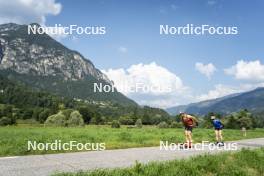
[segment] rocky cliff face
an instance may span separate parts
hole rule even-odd
[[[94,67],[91,61],[85,58],[80,54],[65,47],[50,37],[46,34],[33,34],[27,35],[27,25],[7,24],[4,25],[0,25],[0,39],[3,53],[0,47],[0,56],[2,52],[3,55],[1,60],[0,69],[10,69],[18,73],[27,74],[39,75],[44,76],[53,76],[57,75],[61,76],[64,80],[77,80],[82,79],[87,76],[92,76],[99,80],[104,80],[110,83],[110,80],[104,74]]]
[[[8,78],[13,81],[18,81],[30,87],[54,93],[64,97],[69,97],[79,99],[87,100],[92,102],[97,101],[105,101],[114,103],[118,103],[126,105],[136,105],[136,103],[115,90],[112,92],[94,92],[94,83],[100,83],[103,85],[111,85],[113,84],[100,70],[96,69],[92,62],[85,58],[79,53],[76,51],[70,50],[46,34],[33,34],[29,35],[27,30],[28,30],[26,25],[9,24],[0,25],[0,40],[1,44],[0,49],[0,75]]]

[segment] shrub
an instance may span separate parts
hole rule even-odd
[[[91,118],[95,116],[95,112],[91,109],[85,106],[82,106],[78,108],[78,110],[83,117],[84,121],[87,125],[89,122],[90,124]]]
[[[45,122],[45,125],[50,126],[59,126],[63,127],[66,126],[67,122],[66,124],[67,120],[66,117],[61,113],[63,112],[59,112],[59,113],[49,116]]]
[[[101,116],[102,115],[98,113],[94,113],[94,117],[91,118],[90,123],[93,124],[99,125],[100,124],[104,124],[105,120],[105,118]]]
[[[75,126],[82,126],[84,125],[84,121],[82,115],[78,112],[80,111],[73,111],[72,113],[71,111],[70,117],[67,121],[67,126],[72,126],[70,127]]]
[[[46,109],[41,112],[40,113],[38,117],[38,120],[41,122],[39,123],[44,123],[46,121],[50,114],[50,110],[48,109]]]
[[[143,117],[142,118],[142,123],[145,125],[149,125],[153,122],[151,122],[151,118],[149,114],[148,113],[144,113]]]
[[[25,120],[25,119],[29,119],[32,118],[33,114],[33,110],[31,109],[23,109],[22,111],[21,118]]]
[[[4,116],[5,117],[0,118],[0,126],[2,126],[11,125],[12,123],[12,119]]]
[[[65,119],[69,119],[71,114],[74,110],[72,109],[66,109],[59,111],[67,118]]]
[[[136,123],[135,121],[135,126],[138,128],[142,128],[142,120],[141,119],[137,119]]]
[[[173,128],[181,128],[182,126],[182,124],[178,122],[175,122],[175,121],[171,123],[170,127]]]
[[[163,121],[158,124],[158,128],[168,128],[170,126],[164,121]]]
[[[0,118],[3,117],[12,117],[13,115],[13,107],[10,105],[2,105],[1,103],[0,108]],[[1,96],[0,99],[2,98]]]
[[[240,127],[240,128],[244,127],[248,129],[251,128],[252,128],[253,124],[253,122],[252,118],[247,117],[243,117],[239,119],[238,120]]]
[[[111,124],[111,127],[114,128],[120,128],[120,124],[119,121],[115,120],[113,120]]]
[[[134,120],[129,116],[122,116],[119,118],[119,122],[124,125],[133,125],[134,124]]]

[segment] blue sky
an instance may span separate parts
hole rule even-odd
[[[78,51],[93,62],[97,68],[101,69],[111,77],[121,73],[124,78],[132,78],[131,74],[128,70],[134,65],[134,70],[156,68],[161,70],[160,79],[167,79],[167,77],[162,77],[164,69],[180,79],[180,89],[176,88],[174,93],[167,95],[157,95],[152,93],[147,95],[137,94],[126,94],[141,104],[166,107],[180,104],[184,104],[201,100],[220,97],[232,93],[250,90],[263,85],[264,79],[259,75],[264,73],[264,36],[263,32],[264,24],[264,1],[260,0],[243,1],[235,0],[145,0],[138,1],[132,0],[92,0],[84,1],[48,0],[50,5],[60,4],[60,10],[46,11],[38,15],[45,18],[45,22],[41,17],[43,23],[48,26],[59,24],[66,26],[73,24],[80,26],[106,26],[107,31],[106,35],[97,36],[81,35],[67,37],[59,40],[68,47]],[[238,26],[239,35],[208,35],[200,36],[188,35],[166,36],[158,34],[160,24],[175,26],[183,26],[187,24],[201,25],[206,24],[214,26]],[[204,65],[204,70],[210,62],[214,68],[209,78],[195,67],[198,62]],[[125,73],[113,72],[121,68]],[[154,75],[149,75],[146,79],[152,79]],[[28,16],[26,22],[31,22]],[[152,74],[147,71],[141,73]],[[152,67],[148,67],[153,61]]]

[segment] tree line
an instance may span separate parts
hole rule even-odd
[[[55,120],[59,120],[63,125],[61,126],[71,126],[70,122],[83,125],[84,124],[110,124],[114,121],[121,125],[135,125],[137,121],[144,125],[158,125],[161,127],[182,127],[179,115],[171,116],[163,110],[158,108],[154,108],[146,106],[142,107],[135,105],[126,106],[116,103],[105,102],[95,103],[86,102],[81,100],[77,101],[71,98],[64,97],[41,91],[29,88],[22,84],[17,82],[11,81],[7,77],[0,76],[0,125],[9,125],[16,124],[16,120],[24,120],[33,119],[39,123],[45,124],[43,123],[49,124]],[[264,116],[262,112],[256,113],[251,113],[245,109],[225,116],[215,113],[209,113],[202,117],[198,117],[200,123],[200,127],[205,128],[211,128],[212,126],[210,118],[213,114],[220,119],[226,128],[231,128],[238,129],[243,127],[248,128],[264,128]]]
[[[142,107],[135,105],[131,105],[129,106],[116,103],[104,102],[91,103],[86,101],[78,101],[68,97],[64,97],[30,88],[18,82],[10,81],[7,77],[0,76],[0,125],[9,125],[14,124],[17,119],[25,120],[29,119],[33,119],[41,123],[45,123],[48,118],[53,115],[57,115],[72,111],[77,111],[82,117],[84,124],[105,124],[117,120],[124,124],[134,124],[137,119],[142,119],[143,124],[149,125],[153,124],[157,124],[163,121],[167,121],[171,118],[168,113],[161,109],[148,107],[149,106]]]

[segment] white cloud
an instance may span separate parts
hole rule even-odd
[[[242,92],[246,90],[242,89],[240,88],[242,87],[235,87],[226,85],[219,84],[215,85],[215,86],[213,90],[209,90],[208,93],[197,96],[196,99],[198,101],[202,101],[206,100],[219,98],[225,96],[232,94]]]
[[[254,89],[261,87],[264,87],[264,83],[257,83],[255,84],[241,84],[237,86],[233,86],[220,84],[215,85],[213,90],[209,90],[208,93],[204,94],[202,94],[196,97],[197,102],[198,101],[202,101],[207,100],[214,99],[229,95],[237,93],[240,93],[253,90]]]
[[[236,65],[234,65],[231,67],[224,70],[224,71],[227,75],[231,75],[235,77],[237,79],[242,80],[255,81],[259,82],[264,81],[264,66],[259,60],[253,61],[247,61],[239,60]]]
[[[102,70],[115,84],[115,86],[119,91],[143,105],[149,105],[157,107],[166,107],[181,104],[181,102],[188,98],[184,93],[188,92],[188,87],[184,86],[182,80],[176,75],[165,68],[156,64],[157,63],[153,62],[149,64],[141,64],[132,65],[126,69],[121,68],[119,69],[114,69]],[[137,91],[135,91],[135,87],[138,87]],[[129,91],[131,87],[133,90]]]
[[[46,27],[46,16],[49,15],[57,15],[61,12],[62,6],[59,2],[57,4],[55,0],[14,0],[10,1],[6,0],[0,0],[0,24],[7,23],[27,24],[34,23],[39,23],[41,26]],[[56,34],[52,34],[48,33],[50,36],[58,40],[59,40],[68,36],[62,32],[62,27],[50,27],[48,28],[53,28],[54,30],[59,29],[56,31],[60,31]]]
[[[253,61],[247,61],[241,60],[236,63],[237,64],[230,67],[231,68],[224,69],[225,74],[234,76],[236,79],[250,81],[249,83],[244,83],[237,86],[231,86],[219,84],[214,86],[216,87],[212,90],[208,91],[208,93],[197,96],[197,100],[201,101],[202,100],[213,99],[225,96],[230,94],[243,92],[252,90],[259,87],[264,87],[264,67],[259,60]]]
[[[216,68],[212,63],[206,64],[202,64],[204,63],[197,62],[195,65],[196,70],[200,72],[200,73],[205,75],[209,80],[211,77],[217,69]]]
[[[138,103],[142,105],[149,105],[149,106],[165,108],[174,106],[178,105],[187,104],[191,102],[195,102],[218,98],[232,94],[239,93],[252,90],[258,87],[264,87],[264,82],[235,85],[231,86],[232,85],[216,84],[213,89],[205,93],[198,95],[194,92],[188,87],[184,85],[182,79],[178,76],[167,69],[153,62],[149,64],[141,64],[132,65],[126,69],[121,68],[115,69],[101,70],[115,83],[115,87],[121,92]],[[123,87],[135,87],[136,83],[140,83],[140,87],[146,86],[153,87],[164,87],[160,90],[166,90],[164,91],[157,91],[158,89],[151,90],[146,92],[139,88],[137,92],[131,92]],[[166,89],[167,86],[170,89]]]
[[[46,21],[46,16],[49,15],[58,15],[60,12],[62,7],[60,3],[56,3],[55,0],[14,0],[10,1],[6,0],[0,0],[0,24],[3,23],[7,23],[11,22],[21,24],[26,24],[34,22],[44,25]]]
[[[121,45],[118,49],[119,52],[123,53],[127,53],[128,51],[128,49],[126,47],[122,46]]]

